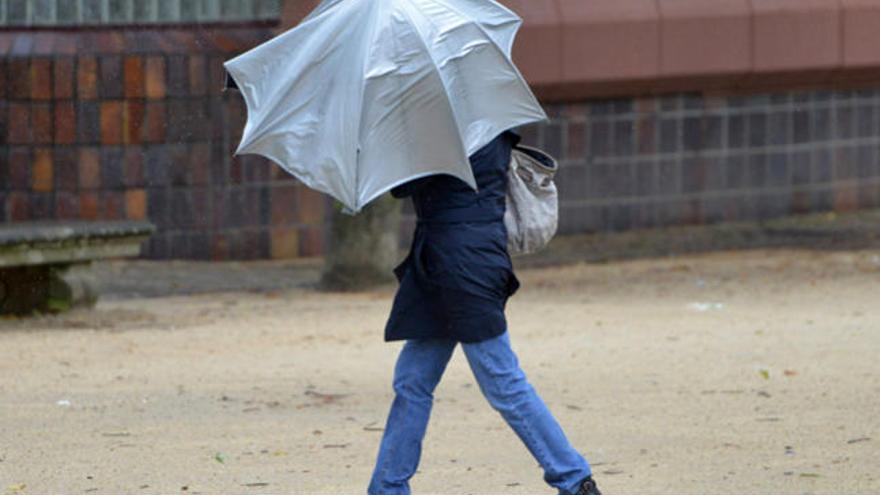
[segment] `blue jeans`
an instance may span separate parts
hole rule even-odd
[[[511,347],[508,332],[500,336],[483,342],[462,345],[470,366],[484,395],[516,433],[544,470],[544,480],[564,495],[576,492],[578,482],[591,474],[591,468],[585,459],[571,446],[558,423],[526,378]],[[382,439],[377,462],[368,491],[368,495],[410,495],[409,481],[416,471],[420,458],[422,441],[426,431],[431,411],[434,391],[441,378],[457,344],[451,340],[409,340],[403,347],[395,367],[393,387],[396,395],[393,402]]]

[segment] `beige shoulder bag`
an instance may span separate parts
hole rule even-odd
[[[513,150],[508,174],[509,180],[507,195],[507,207],[504,220],[508,233],[508,249],[511,255],[532,253],[544,247],[556,233],[558,222],[558,193],[553,180],[558,168],[557,160],[540,150],[524,146],[516,146]]]

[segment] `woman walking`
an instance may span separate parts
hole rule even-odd
[[[420,459],[422,442],[429,420],[434,392],[456,347],[460,343],[483,394],[515,432],[544,470],[544,480],[562,495],[601,495],[592,479],[590,465],[569,443],[561,428],[525,376],[511,347],[504,312],[506,301],[519,287],[507,250],[507,234],[504,223],[507,176],[512,150],[520,138],[508,130],[469,157],[478,188],[476,192],[463,181],[448,175],[436,175],[409,182],[391,191],[396,198],[411,196],[419,219],[408,258],[394,270],[400,284],[385,332],[386,341],[406,340],[395,367],[393,385],[395,395],[382,440],[375,469],[368,490],[369,495],[410,495],[409,481],[416,471]]]
[[[512,44],[523,19],[495,0],[324,0],[300,25],[223,64],[229,73],[228,86],[240,88],[248,109],[248,119],[236,154],[258,154],[272,159],[311,188],[330,194],[354,214],[390,188],[396,197],[412,196],[419,221],[409,256],[395,271],[400,283],[385,333],[386,340],[406,340],[394,371],[394,398],[369,490],[369,495],[409,495],[409,481],[416,471],[436,387],[456,346],[461,343],[482,392],[508,423],[543,468],[545,480],[563,495],[599,495],[586,460],[571,446],[557,422],[527,380],[511,348],[504,311],[507,299],[519,288],[508,253],[504,218],[510,153],[520,137],[506,130],[548,118],[512,60]]]

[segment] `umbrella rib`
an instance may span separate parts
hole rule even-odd
[[[361,121],[359,121],[356,135],[358,140],[356,148],[354,188],[354,202],[357,212],[370,201],[360,204],[361,162],[362,145],[361,140],[364,125],[363,121],[366,84],[367,79],[368,65],[367,61],[369,60],[374,41],[377,36],[380,16],[374,12],[371,21],[370,32],[364,47],[364,52],[361,58],[362,64],[362,83],[360,86],[360,100],[359,104],[361,116]],[[376,2],[372,5],[374,9],[381,9],[385,3]]]
[[[449,108],[455,122],[457,129],[459,124],[459,118],[455,111],[455,108],[449,96],[449,90],[438,66],[436,61],[432,55],[430,49],[421,34],[416,23],[408,10],[404,7],[402,10],[405,16],[409,19],[411,24],[418,34],[416,37],[422,45],[429,58],[434,69],[435,74],[444,90],[442,93],[447,102]],[[456,135],[463,156],[468,160],[468,152],[459,131]],[[473,179],[473,173],[469,166],[467,169]],[[477,190],[476,181],[474,177],[474,189]]]
[[[490,35],[480,22],[474,21],[472,22],[483,34],[490,42],[494,49],[502,54],[502,58],[516,74],[520,79],[524,80],[517,66],[508,57],[507,53],[496,43],[494,38]],[[459,15],[469,20],[469,17],[451,4],[441,0],[433,0],[434,2],[442,5]],[[505,7],[499,5],[498,6],[514,15],[518,19],[514,22],[521,24],[522,20],[519,16]],[[527,87],[529,92],[532,96],[534,98],[531,88]]]

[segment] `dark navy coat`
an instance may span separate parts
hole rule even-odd
[[[507,249],[507,232],[503,221],[507,187],[507,175],[512,149],[519,141],[519,136],[511,132],[504,132],[469,158],[478,188],[478,192],[459,179],[446,175],[438,175],[416,180],[394,189],[391,193],[397,198],[412,196],[418,221],[409,255],[394,271],[400,283],[385,331],[385,340],[445,338],[467,343],[483,341],[503,334],[507,328],[504,312],[506,301],[519,287]]]

